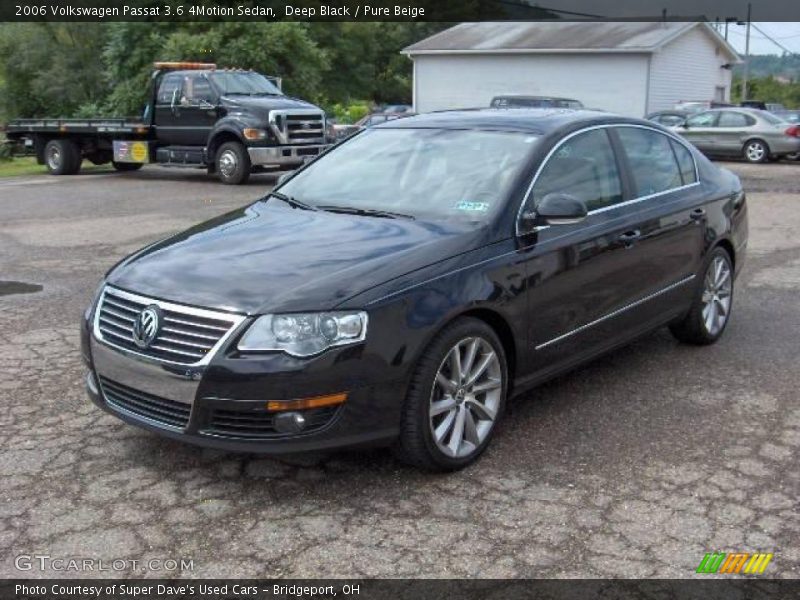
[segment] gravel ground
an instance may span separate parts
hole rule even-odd
[[[14,565],[17,555],[138,560],[138,566],[103,575],[159,577],[165,572],[141,567],[147,559],[191,559],[194,567],[168,575],[204,577],[691,577],[704,553],[717,550],[775,552],[767,577],[800,578],[800,460],[800,414],[798,361],[800,318],[800,164],[729,165],[744,178],[749,194],[751,234],[748,262],[737,286],[733,318],[723,339],[711,348],[686,347],[662,330],[537,389],[513,404],[489,451],[476,466],[452,475],[427,475],[399,465],[383,450],[303,456],[280,460],[199,449],[135,429],[96,409],[84,396],[77,321],[103,273],[120,258],[144,244],[248,202],[266,190],[273,179],[262,176],[243,187],[222,186],[195,172],[149,168],[137,173],[0,180],[0,280],[36,284],[31,288],[0,284],[0,444],[0,577],[55,577],[63,574],[50,569],[20,572]],[[97,577],[97,571],[69,575]]]

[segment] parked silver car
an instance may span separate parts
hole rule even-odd
[[[674,128],[675,132],[685,137],[704,153],[713,156],[742,157],[748,161],[756,163],[779,159],[800,152],[800,126],[792,124],[768,112],[754,109],[732,107],[705,111],[691,116],[681,126]]]

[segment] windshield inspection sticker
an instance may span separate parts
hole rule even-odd
[[[457,203],[456,208],[458,210],[468,211],[475,212],[486,212],[490,209],[490,204],[485,202],[476,202],[462,201]]]

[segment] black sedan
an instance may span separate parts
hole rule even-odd
[[[665,324],[680,341],[710,345],[722,336],[731,313],[735,277],[743,266],[747,237],[746,197],[737,177],[711,163],[683,139],[650,122],[585,111],[520,109],[443,112],[395,120],[359,133],[293,174],[270,194],[248,206],[151,245],[121,262],[107,274],[84,318],[83,345],[89,394],[96,404],[127,422],[183,441],[236,450],[275,453],[371,444],[391,445],[402,459],[426,469],[445,470],[467,466],[485,450],[510,397]]]

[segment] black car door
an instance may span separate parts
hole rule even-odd
[[[537,172],[524,206],[524,211],[533,210],[550,193],[566,193],[584,201],[589,212],[586,218],[577,223],[540,226],[534,232],[520,237],[528,281],[528,337],[530,341],[528,373],[534,378],[573,363],[623,339],[628,332],[620,328],[616,317],[647,294],[647,257],[638,242],[641,226],[636,214],[628,209],[631,194],[622,163],[615,153],[608,127],[595,127],[568,136],[554,147]]]
[[[635,328],[640,322],[643,326],[664,318],[688,305],[695,283],[694,278],[702,259],[706,230],[705,193],[699,179],[692,152],[684,142],[663,132],[646,127],[628,125],[614,127],[610,132],[615,136],[635,200],[617,210],[626,212],[628,218],[636,222],[638,257],[638,284],[642,295],[639,305],[620,321],[621,326]]]

